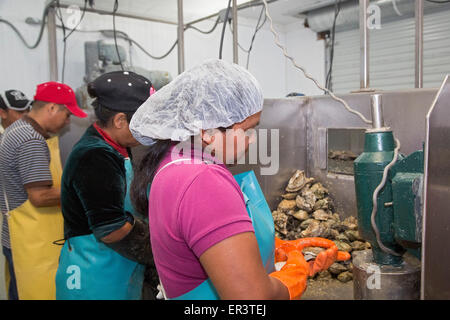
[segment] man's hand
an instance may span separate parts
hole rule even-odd
[[[25,187],[28,195],[28,199],[34,207],[49,207],[56,206],[60,205],[60,188],[56,188],[49,186],[38,186],[34,187]]]

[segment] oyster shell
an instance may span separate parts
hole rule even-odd
[[[335,229],[331,229],[330,232],[330,236],[328,236],[332,239],[336,239],[337,235],[338,237],[340,233]]]
[[[326,250],[326,249],[319,247],[305,247],[302,251],[303,254],[310,253],[315,254],[313,255],[317,255],[321,252]]]
[[[341,241],[346,243],[350,243],[350,241],[347,236],[343,233],[339,233],[338,236],[335,237],[336,240]]]
[[[282,200],[279,204],[277,210],[283,212],[287,212],[290,210],[291,210],[295,209],[296,205],[296,201],[294,200]]]
[[[292,177],[291,177],[285,190],[289,193],[296,192],[300,191],[305,185],[314,181],[314,178],[307,178],[303,170],[297,170]]]
[[[331,219],[324,221],[323,224],[332,229],[337,229],[339,225],[339,223],[332,219]],[[319,209],[318,211],[320,211]]]
[[[343,160],[353,160],[357,158],[357,155],[351,151],[347,150],[343,150],[345,151],[330,151],[328,155],[329,160],[330,159]]]
[[[351,245],[348,244],[342,241],[335,240],[334,242],[338,248],[340,252],[341,251],[350,252],[352,251],[352,249]]]
[[[343,272],[348,271],[348,268],[342,264],[340,263],[335,262],[328,269],[331,274],[337,275]]]
[[[358,241],[354,241],[350,244],[352,248],[352,249],[356,251],[360,250],[364,250],[366,249],[366,245],[365,242]]]
[[[318,200],[319,199],[323,199],[328,193],[328,189],[327,189],[319,182],[318,182],[311,186],[310,191],[312,191]]]
[[[304,196],[302,195],[297,196],[295,201],[298,208],[304,210],[308,212],[311,212],[313,209],[316,202],[316,199],[313,193],[311,191],[310,193],[306,193]]]
[[[350,271],[346,271],[341,273],[337,276],[337,278],[338,280],[345,283],[346,282],[347,282],[353,279],[353,276],[351,272]]]
[[[304,237],[322,237],[327,238],[325,237],[329,236],[330,230],[324,226],[319,222],[317,220],[313,220],[305,230],[301,232],[301,236]]]
[[[343,231],[352,230],[357,230],[358,228],[357,222],[356,218],[352,217],[347,217],[341,224],[341,228]]]
[[[332,209],[333,205],[331,199],[329,198],[324,198],[316,201],[313,207],[313,210],[320,210],[318,209],[328,210]]]
[[[303,210],[299,210],[295,212],[291,215],[295,218],[301,221],[303,221],[309,219],[309,215],[308,212],[307,212]]]
[[[331,274],[328,270],[324,270],[324,271],[319,272],[316,277],[317,280],[328,280],[332,278]]]
[[[340,222],[340,217],[339,213],[333,213],[331,217],[331,219],[332,219],[337,222]]]
[[[290,211],[288,214],[287,226],[286,227],[288,231],[292,231],[294,234],[295,235],[299,234],[302,230],[300,226],[301,222],[295,218],[291,215],[295,213],[295,211]]]
[[[284,199],[289,200],[295,200],[295,199],[297,195],[297,193],[287,193],[285,195],[284,193],[281,197]]]
[[[312,215],[314,219],[322,221],[326,221],[330,219],[330,215],[325,211],[321,209],[314,211],[313,215]]]
[[[320,222],[314,219],[310,218],[311,219],[308,219],[304,221],[300,224],[300,227],[303,229],[307,229],[310,224],[314,222],[318,222],[316,223]]]
[[[286,226],[287,226],[288,217],[285,213],[277,211],[273,211],[272,214],[276,231],[284,235],[286,235],[288,231],[287,230]]]
[[[348,239],[350,241],[363,240],[360,235],[358,231],[356,230],[348,230],[344,232],[344,234]]]

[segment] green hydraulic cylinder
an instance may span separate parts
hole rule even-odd
[[[372,247],[374,262],[383,265],[400,265],[403,261],[401,256],[391,254],[382,250],[378,242],[371,223],[373,204],[372,200],[374,192],[382,180],[384,169],[392,160],[394,156],[395,143],[392,131],[386,129],[382,130],[368,130],[365,134],[365,140],[364,151],[354,162],[354,172],[358,217],[358,224],[360,235],[370,243]],[[377,210],[375,222],[379,232],[381,243],[386,247],[396,252],[405,251],[395,242],[394,218],[392,188],[391,180],[387,179],[385,186],[380,190],[377,200]],[[398,159],[403,159],[400,155]]]

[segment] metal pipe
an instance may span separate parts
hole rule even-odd
[[[49,58],[49,63],[50,81],[58,81],[58,61],[56,33],[56,13],[54,7],[50,7],[48,13],[47,24],[48,36]]]
[[[238,65],[238,32],[237,13],[238,10],[237,5],[237,0],[233,0],[232,3],[232,14],[233,34],[233,62]]]
[[[360,20],[359,24],[360,32],[360,89],[365,89],[369,88],[369,32],[367,24],[367,12],[369,0],[359,0],[359,14]]]
[[[184,46],[184,31],[183,10],[183,0],[178,0],[178,45],[177,43],[178,49],[178,73],[180,74],[184,71],[185,67]]]
[[[372,123],[372,128],[375,129],[379,129],[384,127],[384,121],[382,109],[382,98],[381,94],[373,94],[375,95],[371,95],[371,103]]]
[[[416,0],[415,3],[415,88],[423,88],[423,27],[424,5],[423,0]]]
[[[148,21],[153,22],[163,23],[167,24],[176,25],[178,24],[175,22],[161,19],[151,18],[148,17],[135,15],[127,13],[128,14],[126,14],[119,11],[115,13],[116,18],[117,17],[122,17],[135,19]],[[112,15],[112,11],[110,11],[86,7],[86,12],[95,13],[103,15]],[[70,4],[65,4],[61,3],[60,6],[62,8],[66,8],[70,7]]]

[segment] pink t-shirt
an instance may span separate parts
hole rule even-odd
[[[207,164],[197,160],[190,160],[183,162],[173,163],[160,171],[153,181],[149,199],[149,221],[152,249],[157,270],[161,281],[166,293],[169,298],[177,297],[192,290],[206,280],[208,276],[200,263],[199,258],[206,250],[221,241],[234,235],[245,232],[254,232],[251,220],[246,210],[244,199],[239,186],[228,169],[223,164]],[[159,165],[158,170],[171,161],[171,150]],[[193,154],[184,158],[193,159],[197,156]]]

